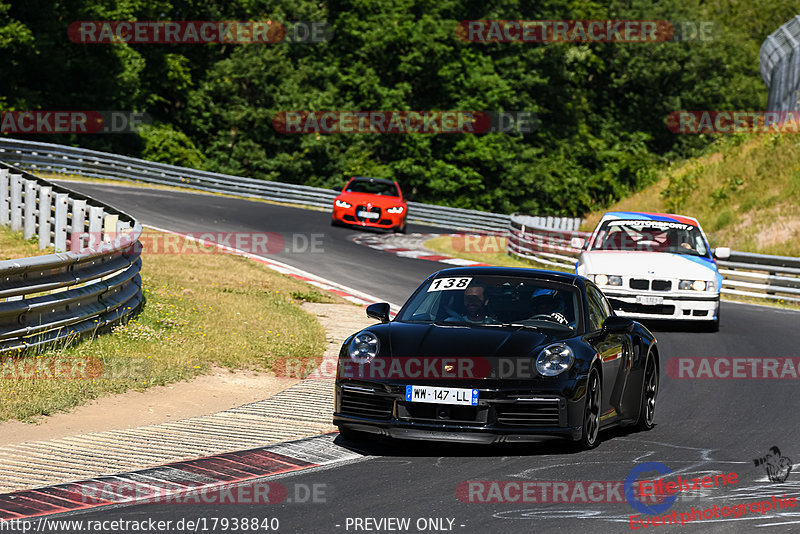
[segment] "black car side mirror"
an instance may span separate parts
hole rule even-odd
[[[621,334],[631,332],[634,328],[634,321],[628,317],[616,316],[609,316],[604,322],[602,326],[603,332]]]
[[[376,303],[369,305],[366,309],[366,313],[368,317],[380,320],[382,323],[386,323],[390,321],[390,304],[383,302],[381,303]]]

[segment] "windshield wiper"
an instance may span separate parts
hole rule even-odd
[[[508,327],[515,327],[532,329],[537,330],[541,329],[541,327],[536,326],[527,324],[517,323],[503,323],[503,324],[499,326]]]

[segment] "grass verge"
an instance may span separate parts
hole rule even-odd
[[[12,231],[4,227],[0,227],[0,261],[28,257],[50,254],[54,252],[53,246],[40,250],[38,247],[38,237],[34,237],[28,240],[25,239],[22,231]]]
[[[181,254],[149,254],[144,251],[142,276],[146,304],[142,313],[126,325],[116,327],[113,333],[78,342],[68,347],[4,358],[0,369],[0,419],[32,420],[39,416],[64,411],[100,396],[190,379],[216,366],[234,369],[271,370],[274,362],[293,358],[322,357],[326,334],[316,318],[300,309],[301,300],[320,302],[346,302],[336,296],[320,292],[300,281],[281,275],[256,262],[239,256],[217,253]],[[6,229],[0,229],[0,239],[9,239]]]

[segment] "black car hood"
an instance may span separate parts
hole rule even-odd
[[[575,333],[549,329],[535,330],[529,328],[474,325],[465,326],[424,324],[394,322],[370,328],[385,344],[380,352],[384,355],[396,358],[415,357],[481,357],[485,358],[514,357],[535,355],[545,346],[553,342],[570,338]]]

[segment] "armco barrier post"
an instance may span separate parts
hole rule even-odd
[[[9,187],[9,173],[8,169],[0,169],[0,224],[8,226],[10,222]]]
[[[33,180],[24,180],[24,212],[23,227],[24,237],[26,240],[31,239],[35,235],[37,218],[36,203],[36,182]]]
[[[10,174],[10,205],[11,231],[18,231],[22,229],[22,189],[21,180],[22,176],[17,174]]]
[[[54,227],[55,238],[54,243],[56,252],[65,252],[67,243],[66,235],[67,231],[68,194],[55,194],[55,223]]]
[[[89,236],[88,247],[93,249],[97,247],[101,244],[101,235],[103,219],[103,209],[99,207],[89,206]]]
[[[85,231],[86,205],[86,200],[73,200],[71,213],[72,213],[70,232],[75,233],[82,233]]]
[[[39,188],[38,238],[40,250],[48,247],[51,242],[51,237],[50,233],[51,229],[51,216],[52,208],[51,199],[52,187],[48,186],[43,186]]]
[[[112,242],[116,239],[117,229],[117,225],[119,218],[117,215],[106,214],[104,221],[103,236],[105,242]]]

